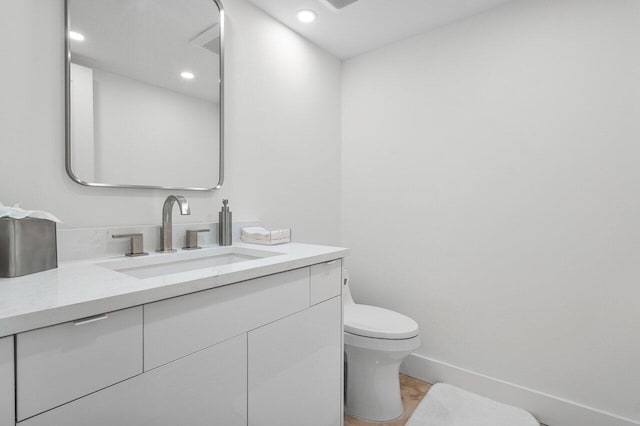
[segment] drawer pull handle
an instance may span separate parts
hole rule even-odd
[[[332,261],[326,262],[326,265],[332,265],[336,263],[337,261],[338,260],[334,260]]]
[[[104,314],[100,315],[82,319],[75,321],[74,320],[74,325],[78,326],[106,319],[108,318],[108,315]]]

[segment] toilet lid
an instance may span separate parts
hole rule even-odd
[[[358,304],[344,304],[344,330],[349,333],[367,337],[386,339],[407,339],[417,336],[419,332],[417,323],[409,317],[387,309],[373,306]]]

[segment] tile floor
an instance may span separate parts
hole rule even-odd
[[[401,418],[392,422],[386,423],[376,423],[376,425],[393,426],[404,426],[419,403],[426,394],[431,386],[431,384],[427,383],[405,375],[401,374],[400,379],[402,399],[404,407],[404,412]],[[345,415],[344,420],[344,426],[370,426],[373,424]]]

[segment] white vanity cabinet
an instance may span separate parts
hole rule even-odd
[[[0,426],[15,426],[14,399],[14,350],[13,346],[14,340],[13,336],[0,338]]]
[[[341,298],[339,296],[250,332],[248,339],[248,425],[253,426],[337,426],[341,425],[342,415],[341,405],[342,395],[341,379],[342,345]]]
[[[93,317],[20,333],[16,336],[18,426],[172,426],[176,425],[273,426],[340,426],[342,422],[342,337],[341,258],[175,297]],[[13,337],[0,340],[0,379],[5,372],[2,343],[8,342],[9,362],[13,362]],[[13,401],[0,400],[0,408],[13,408]],[[13,380],[13,365],[5,369],[9,379]],[[13,396],[13,382],[7,394]],[[11,412],[10,424],[14,426],[14,416]]]

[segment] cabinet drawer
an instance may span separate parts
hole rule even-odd
[[[15,426],[14,405],[14,363],[13,336],[9,336],[4,338],[0,338],[0,426]]]
[[[310,287],[310,304],[313,305],[341,294],[342,268],[342,259],[336,259],[331,261],[311,266]]]
[[[152,303],[144,306],[144,367],[146,371],[217,343],[308,307],[309,301],[309,267],[278,274]]]
[[[21,422],[19,426],[176,426],[180,425],[199,426],[247,426],[247,378],[246,374],[247,356],[246,335],[242,335],[127,380]]]
[[[23,333],[17,335],[16,352],[17,366],[17,400],[18,420],[24,419],[128,378],[142,372],[142,307],[135,307],[98,316],[74,321]]]

